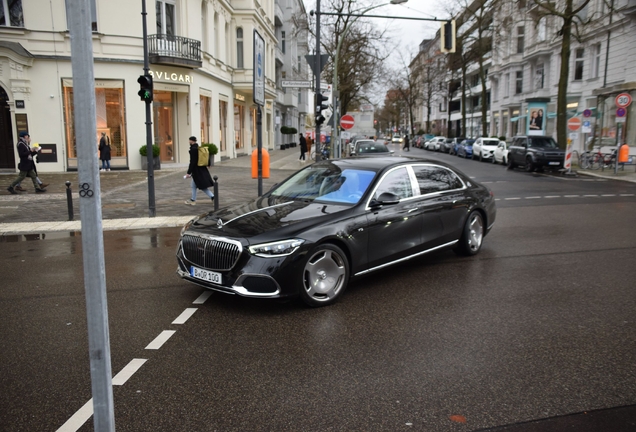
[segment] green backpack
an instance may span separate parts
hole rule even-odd
[[[207,147],[202,147],[201,145],[198,149],[198,161],[197,165],[200,166],[208,166],[209,164],[209,151]]]

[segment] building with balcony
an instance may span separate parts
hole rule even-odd
[[[215,143],[219,148],[218,158],[231,158],[250,153],[256,146],[256,122],[257,110],[252,93],[253,61],[253,35],[256,30],[265,40],[266,103],[263,109],[263,147],[274,148],[274,101],[277,97],[274,77],[275,67],[274,0],[181,0],[156,0],[147,2],[147,16],[149,65],[154,84],[152,109],[153,141],[159,146],[162,164],[189,163],[188,136],[195,135],[202,142]],[[0,24],[0,169],[15,170],[18,160],[15,145],[19,131],[28,130],[34,141],[48,145],[51,156],[37,166],[40,171],[62,171],[78,169],[74,128],[73,81],[71,62],[71,43],[64,0],[52,0],[51,7],[43,8],[35,2],[16,0],[0,5],[3,19]],[[137,94],[139,87],[137,79],[143,72],[144,61],[141,4],[120,0],[89,0],[91,7],[97,125],[96,147],[101,133],[107,134],[112,143],[112,169],[139,169],[141,165],[140,147],[146,143],[145,106]]]

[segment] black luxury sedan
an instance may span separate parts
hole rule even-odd
[[[436,161],[406,157],[368,158],[356,157],[318,162],[298,171],[260,197],[244,204],[228,207],[199,216],[191,221],[183,228],[177,250],[178,267],[177,272],[182,278],[209,289],[248,297],[279,298],[298,296],[308,305],[315,307],[331,304],[341,296],[350,279],[439,249],[450,248],[463,255],[477,254],[496,217],[495,201],[492,192],[449,165]]]

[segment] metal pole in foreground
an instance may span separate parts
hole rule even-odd
[[[263,192],[262,152],[262,113],[261,106],[257,104],[257,145],[258,179],[258,197],[262,196]]]
[[[320,113],[319,105],[323,102],[317,100],[317,95],[320,94],[321,57],[320,42],[320,19],[321,13],[320,4],[320,0],[316,0],[316,37],[315,62],[315,94],[316,96],[314,106],[314,117],[316,118]],[[320,132],[321,126],[316,122],[315,131],[315,140],[314,144],[315,148],[315,160],[318,161],[322,160],[321,153],[321,149],[322,145]]]
[[[94,429],[98,432],[110,432],[115,430],[114,411],[106,289],[100,187],[96,146],[96,114],[90,5],[89,0],[66,0],[67,15],[71,39],[71,53],[74,94],[74,120],[77,148],[84,277],[87,314],[90,367],[92,388]]]
[[[154,178],[154,161],[152,139],[151,101],[145,101],[146,146],[147,154],[147,167],[149,205],[149,217],[155,217],[156,213]],[[144,75],[149,75],[149,59],[147,41],[146,4],[145,0],[142,0],[142,16],[143,38],[144,64]]]

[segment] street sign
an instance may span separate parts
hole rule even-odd
[[[620,108],[624,108],[628,107],[631,103],[632,102],[632,98],[630,94],[626,93],[621,93],[616,97],[615,102],[616,106]]]
[[[282,83],[282,87],[303,88],[312,88],[312,82],[310,81],[301,81],[287,80],[283,80]]]
[[[615,122],[618,123],[626,123],[626,117],[616,117]]]
[[[353,116],[347,114],[342,116],[340,120],[340,124],[342,128],[347,130],[352,128],[354,126],[355,120]]]
[[[626,115],[626,109],[624,108],[618,108],[616,111],[616,116],[619,117],[625,117]]]
[[[253,67],[254,72],[253,75],[253,100],[257,105],[264,106],[265,102],[265,76],[264,72],[265,60],[265,45],[264,40],[254,28],[253,43],[254,50]]]
[[[315,60],[315,55],[305,55],[305,57],[312,70],[312,71],[315,76],[319,76],[327,62],[328,62],[329,56],[326,54],[322,54],[320,57],[321,63],[318,71],[314,70],[316,69]]]
[[[581,120],[577,117],[573,117],[568,120],[567,125],[568,129],[572,131],[577,131],[580,129],[581,125]]]
[[[591,122],[589,121],[584,121],[582,125],[582,127],[581,132],[586,133],[591,133]]]
[[[589,109],[585,109],[583,112],[583,116],[587,118],[591,116],[592,115],[592,111]]]

